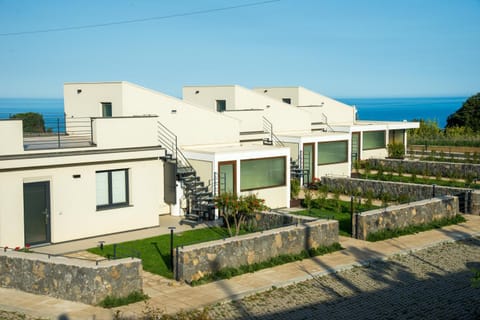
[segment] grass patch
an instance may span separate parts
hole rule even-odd
[[[170,254],[170,234],[166,234],[155,237],[121,243],[117,245],[116,257],[124,257],[135,256],[138,251],[142,260],[143,269],[149,272],[173,279],[173,274],[170,268],[171,263]],[[179,233],[174,233],[174,247],[183,245],[187,245],[215,240],[221,239],[229,237],[228,230],[218,227],[204,228],[186,231]],[[89,252],[106,257],[113,257],[113,245],[105,245],[103,251],[99,247],[88,249]]]
[[[466,221],[462,215],[457,215],[452,218],[445,218],[434,221],[426,224],[411,226],[405,228],[389,229],[369,234],[365,240],[372,242],[380,241],[393,238],[416,233],[440,228],[446,226],[461,223]]]
[[[137,302],[142,301],[149,299],[148,295],[147,295],[142,292],[138,291],[133,291],[135,292],[131,292],[128,296],[124,297],[108,296],[99,303],[99,307],[100,306],[104,308],[112,308],[120,306],[126,305]]]
[[[352,233],[351,217],[350,212],[350,207],[351,203],[348,201],[344,201],[332,199],[324,199],[323,203],[321,208],[313,208],[294,212],[298,215],[309,216],[318,218],[335,220],[339,221],[339,234],[343,236],[350,236]],[[355,205],[355,212],[361,212],[378,208],[377,206],[367,206],[363,204],[359,205],[357,202]]]
[[[244,265],[237,268],[226,268],[222,269],[217,272],[207,275],[198,280],[190,282],[192,286],[200,285],[214,281],[225,279],[229,279],[235,276],[247,273],[251,273],[260,270],[291,262],[298,261],[315,256],[323,255],[343,249],[339,243],[335,243],[329,246],[323,246],[299,253],[300,254],[280,255],[263,262],[256,263],[249,265]]]
[[[444,186],[448,187],[465,188],[480,189],[480,185],[459,181],[452,177],[451,180],[436,179],[436,177],[420,177],[415,175],[414,177],[410,176],[400,176],[385,174],[379,177],[378,174],[357,174],[357,178],[364,179],[375,180],[396,182],[409,183],[420,184]]]

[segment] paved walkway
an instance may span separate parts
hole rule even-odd
[[[466,215],[467,222],[437,230],[433,230],[389,240],[374,243],[370,243],[340,236],[340,243],[345,250],[326,255],[271,268],[225,280],[194,287],[168,280],[158,276],[144,272],[144,291],[152,298],[148,301],[150,305],[170,313],[201,307],[216,303],[239,299],[257,292],[265,291],[275,287],[282,287],[295,283],[311,279],[315,276],[319,276],[367,264],[374,260],[381,260],[399,254],[404,254],[430,247],[441,243],[454,241],[480,235],[480,216]],[[40,317],[54,319],[64,312],[72,319],[110,319],[111,311],[78,303],[70,302],[43,296],[35,295],[9,289],[0,289],[0,309],[20,312]],[[146,304],[142,302],[118,308],[124,316],[142,315]],[[75,247],[72,243],[70,248]]]

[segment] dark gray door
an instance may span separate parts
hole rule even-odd
[[[32,245],[36,244],[49,243],[50,241],[50,185],[48,181],[42,181],[44,182],[24,183],[24,226],[25,244]]]

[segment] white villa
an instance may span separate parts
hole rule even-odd
[[[183,88],[183,100],[127,82],[102,82],[98,83],[68,83],[64,85],[65,130],[52,136],[31,137],[23,134],[22,120],[0,120],[0,245],[10,247],[54,243],[124,231],[157,226],[161,214],[184,216],[189,219],[215,219],[219,215],[213,204],[213,198],[221,192],[256,193],[271,208],[290,207],[290,177],[298,177],[305,185],[325,175],[349,176],[353,160],[387,156],[387,143],[400,142],[407,144],[406,129],[417,128],[419,123],[357,121],[355,108],[300,87],[256,88],[252,90],[238,86],[188,86]]]

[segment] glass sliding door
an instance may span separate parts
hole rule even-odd
[[[219,178],[219,184],[218,182],[219,190],[219,194],[226,193],[236,193],[236,161],[227,161],[225,162],[219,162],[218,166]]]
[[[304,185],[309,184],[312,182],[315,175],[315,148],[314,150],[315,144],[313,143],[306,143],[304,144],[303,145],[303,167],[304,171],[303,182]]]
[[[358,132],[354,132],[353,134],[352,132],[351,147],[351,158],[353,164],[356,160],[361,160],[360,157],[360,133]]]

